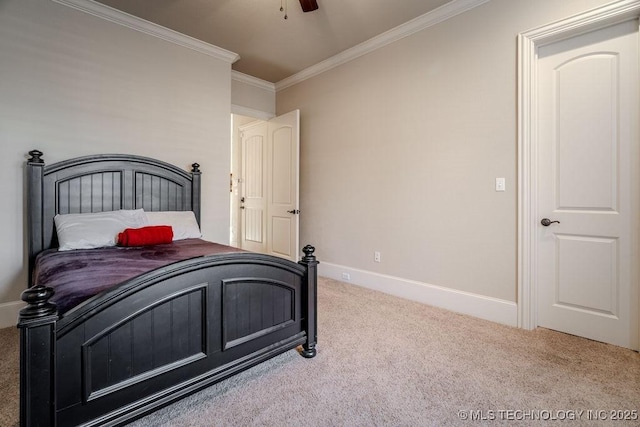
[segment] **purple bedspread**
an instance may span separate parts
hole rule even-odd
[[[241,251],[240,249],[196,239],[185,239],[168,244],[140,247],[118,247],[84,250],[59,251],[52,249],[40,253],[36,260],[34,272],[34,283],[53,288],[55,293],[51,300],[56,303],[60,314],[65,312],[91,297],[122,282],[154,269],[179,261],[200,256]]]

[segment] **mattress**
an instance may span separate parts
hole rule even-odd
[[[179,261],[202,256],[242,251],[241,249],[197,239],[186,239],[167,244],[138,247],[114,247],[80,250],[59,251],[55,248],[44,251],[37,256],[34,268],[33,284],[51,287],[55,292],[50,301],[56,303],[60,315],[64,313],[88,299],[127,280],[147,272]]]

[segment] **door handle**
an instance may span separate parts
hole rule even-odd
[[[296,209],[287,211],[288,213],[295,214],[299,214],[300,212],[300,210]]]
[[[556,223],[560,224],[560,221],[551,221],[551,220],[547,218],[543,218],[541,221],[541,224],[546,227],[547,226],[552,225],[550,224]]]

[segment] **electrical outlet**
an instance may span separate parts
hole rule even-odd
[[[381,253],[379,251],[375,251],[374,254],[374,261],[380,263],[381,261]]]
[[[342,279],[348,281],[350,281],[350,274],[345,272],[343,272],[342,275]]]

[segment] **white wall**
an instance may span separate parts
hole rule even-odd
[[[516,302],[517,220],[516,38],[519,33],[606,3],[602,0],[494,0],[312,78],[277,92],[277,114],[299,108],[301,112],[301,242],[316,245],[318,258],[336,272],[342,269],[366,280],[378,280],[378,288],[395,293],[394,286],[432,285],[430,290],[450,290],[452,296],[473,294],[503,302]],[[494,192],[495,177],[506,177],[506,192]],[[382,263],[374,263],[375,250],[382,252]],[[515,316],[515,304],[511,304],[510,315]]]
[[[205,238],[225,243],[229,237],[229,189],[231,67],[230,63],[89,15],[48,0],[1,0],[0,9],[0,185],[4,208],[0,210],[0,221],[3,225],[3,243],[0,247],[0,328],[12,311],[22,290],[27,286],[23,166],[28,150],[36,148],[44,152],[44,159],[49,163],[77,156],[99,153],[129,153],[158,158],[189,170],[192,162],[201,163],[203,186],[202,228]]]

